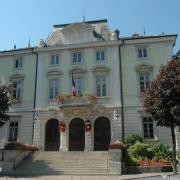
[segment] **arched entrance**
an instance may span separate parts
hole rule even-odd
[[[55,151],[59,150],[60,142],[60,136],[59,129],[58,125],[59,126],[58,122],[60,122],[56,119],[51,119],[46,123],[45,134],[45,150],[48,151]]]
[[[96,120],[94,124],[94,150],[99,151],[103,151],[108,150],[108,147],[110,143],[111,138],[111,134],[110,121],[105,117],[101,117],[97,119]]]
[[[76,118],[72,120],[69,125],[69,151],[84,151],[85,145],[85,125],[83,120],[79,118]]]

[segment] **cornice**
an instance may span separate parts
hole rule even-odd
[[[94,47],[109,46],[117,46],[122,44],[122,41],[120,40],[115,40],[113,41],[102,41],[87,43],[73,44],[61,45],[53,46],[43,47],[39,47],[34,49],[34,52],[43,52],[52,51],[59,50],[72,49],[89,48]]]
[[[167,42],[172,42],[174,44],[176,40],[177,36],[178,35],[169,35],[165,36],[149,36],[145,37],[147,36],[135,37],[121,39],[123,40],[125,45],[134,44],[139,44],[148,43],[152,43]]]
[[[17,55],[32,54],[33,54],[33,52],[34,48],[28,48],[24,49],[20,49],[12,50],[4,51],[0,51],[0,57],[8,56]]]

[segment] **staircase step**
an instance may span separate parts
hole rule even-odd
[[[108,153],[103,151],[104,152],[65,152],[55,151],[57,152],[49,151],[40,151],[34,153],[19,166],[15,171],[11,172],[13,174],[20,175],[18,174],[25,175],[38,175],[63,174],[67,175],[69,174],[73,175],[82,174],[86,175],[91,174],[108,174]]]

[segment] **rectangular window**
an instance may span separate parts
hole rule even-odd
[[[76,91],[77,95],[82,95],[83,93],[83,79],[81,78],[76,78],[74,79]]]
[[[141,93],[145,92],[146,89],[150,87],[150,74],[148,73],[140,73],[139,76],[140,90]]]
[[[51,79],[49,82],[49,99],[55,99],[56,97],[57,95],[58,97],[59,89],[59,85],[58,87],[59,81],[58,79]]]
[[[12,82],[12,95],[13,99],[17,100],[21,100],[22,92],[22,81],[20,80],[18,81],[16,81]]]
[[[72,63],[75,64],[81,64],[82,62],[81,52],[74,52],[72,56]]]
[[[154,138],[154,133],[153,124],[153,120],[152,119],[148,117],[144,117],[143,120],[143,132],[144,138]]]
[[[13,68],[18,69],[22,69],[23,67],[23,59],[21,58],[17,58],[19,59],[15,59],[15,67]]]
[[[57,65],[60,64],[60,59],[59,55],[52,55],[51,58],[51,63],[49,64],[53,65]]]
[[[148,56],[147,52],[147,48],[138,48],[138,57],[141,58],[147,58]]]
[[[104,62],[105,60],[105,52],[103,50],[100,50],[96,51],[96,61],[99,62]]]
[[[9,131],[9,141],[17,141],[18,133],[18,122],[16,121],[12,121],[14,122],[10,122]]]
[[[107,89],[107,81],[106,76],[97,76],[96,79],[96,94],[98,97],[105,96],[107,95],[107,91],[106,93]]]

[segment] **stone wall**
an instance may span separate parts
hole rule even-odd
[[[121,122],[120,115],[116,116],[115,115],[115,111],[113,107],[105,108],[107,107],[101,106],[84,106],[76,107],[78,106],[74,107],[70,107],[62,108],[58,110],[45,110],[37,111],[36,114],[37,116],[35,121],[34,136],[34,145],[39,147],[39,148],[44,150],[45,142],[45,128],[47,121],[51,119],[64,120],[66,124],[66,130],[65,132],[61,132],[60,137],[60,150],[67,151],[69,146],[69,125],[72,119],[79,118],[84,121],[86,120],[90,120],[92,127],[91,131],[89,132],[85,132],[85,151],[92,151],[94,148],[94,123],[97,118],[101,117],[105,117],[110,120],[111,134],[111,141],[117,140],[117,139],[121,140]]]

